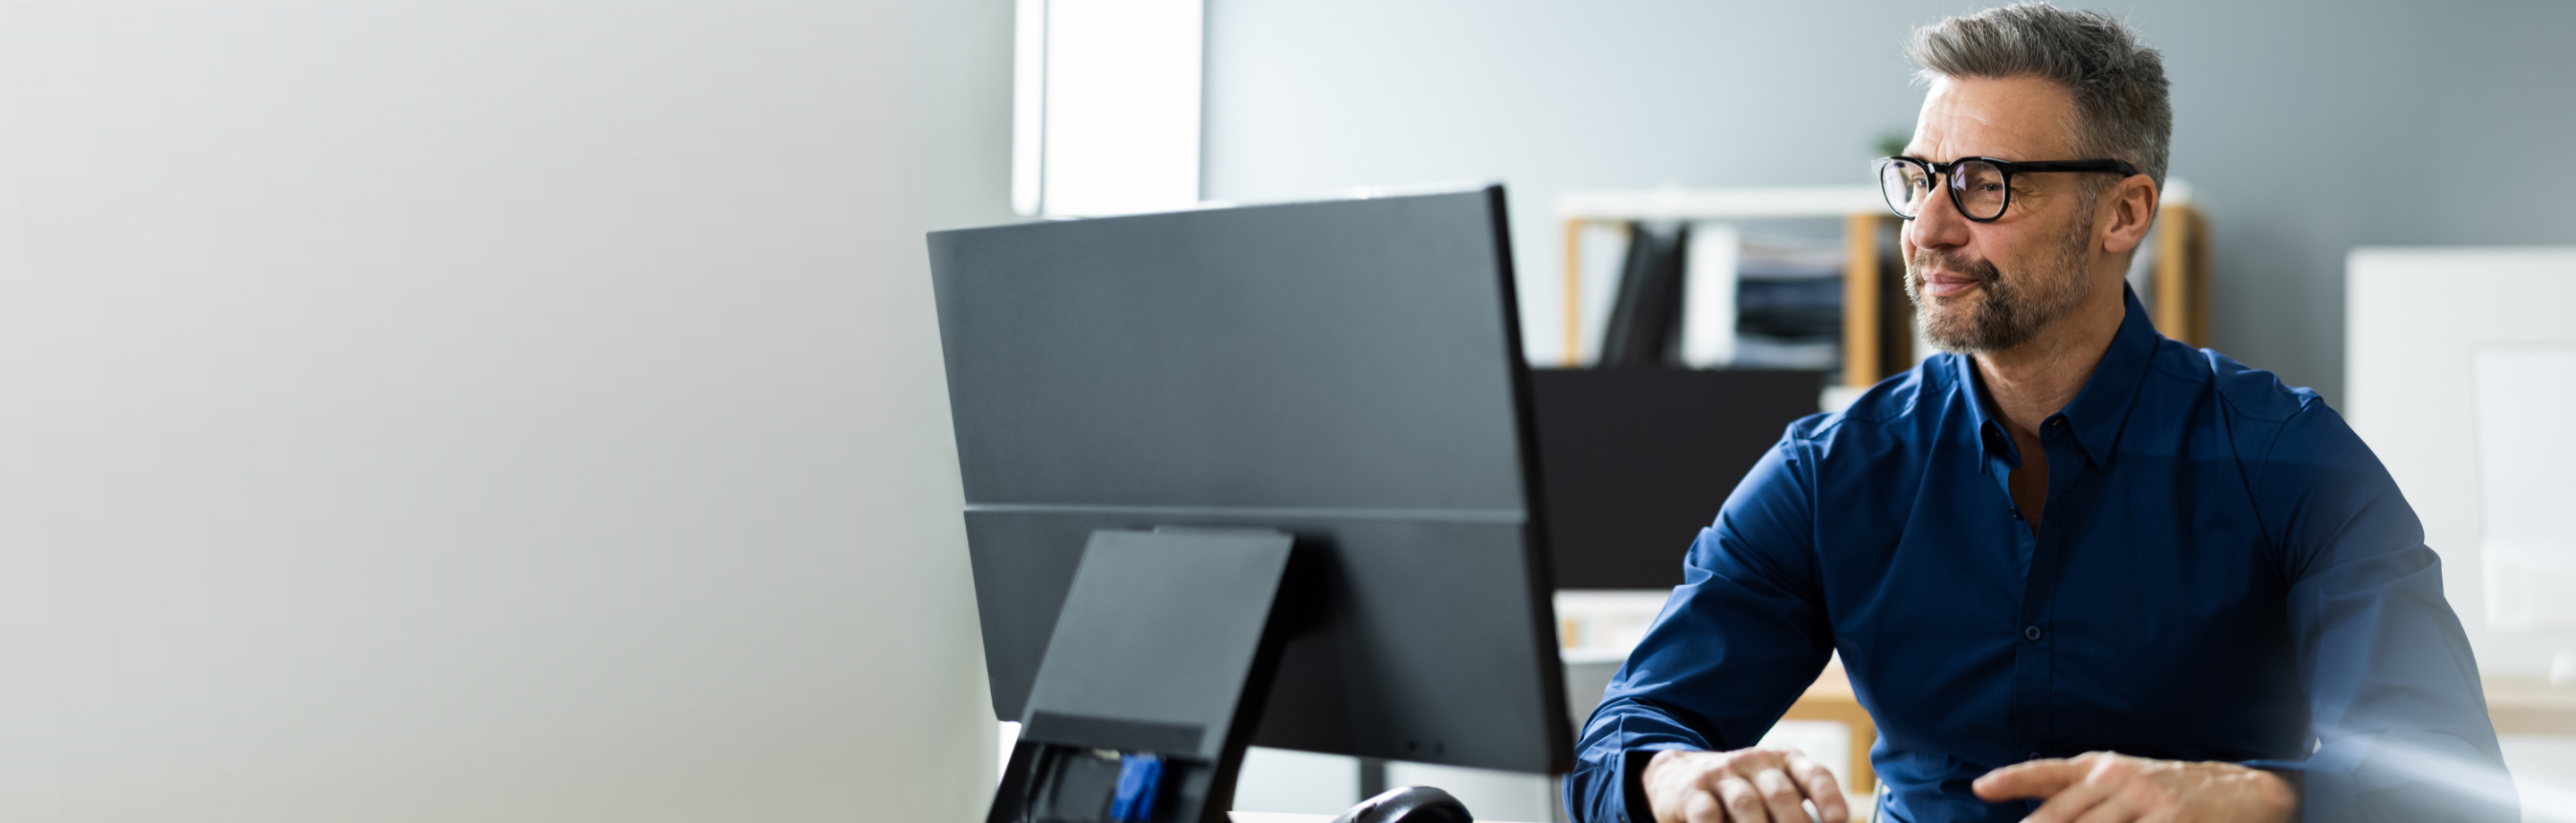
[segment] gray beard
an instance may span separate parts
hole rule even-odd
[[[2042,271],[2018,272],[2008,278],[1988,260],[1966,260],[1946,251],[1916,248],[1908,258],[1904,289],[1916,309],[1917,324],[1927,340],[1945,351],[1963,354],[1991,353],[2012,348],[2036,337],[2043,329],[2072,312],[2089,295],[2094,285],[2084,270],[2091,234],[2089,221],[2075,221]],[[1937,318],[1930,312],[1917,272],[1935,262],[1948,271],[1970,275],[1979,281],[1984,298],[1974,309]]]

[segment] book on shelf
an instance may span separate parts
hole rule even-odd
[[[1840,241],[1748,232],[1732,222],[1630,222],[1620,231],[1592,233],[1585,238],[1581,288],[1586,294],[1611,293],[1600,319],[1583,318],[1589,350],[1578,354],[1578,362],[1599,366],[1832,369],[1840,367],[1844,248]]]
[[[1739,255],[1743,240],[1741,232],[1729,223],[1700,224],[1691,235],[1683,263],[1680,365],[1693,368],[1721,368],[1733,365],[1737,357]]]
[[[1600,347],[1599,367],[1680,366],[1683,256],[1690,243],[1690,227],[1687,223],[1668,226],[1632,225],[1615,301]]]
[[[1746,235],[1738,256],[1737,367],[1833,369],[1840,365],[1844,291],[1845,245],[1838,239],[1814,239],[1774,235]]]

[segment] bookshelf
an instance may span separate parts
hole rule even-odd
[[[2148,239],[2153,245],[2151,290],[2145,297],[2157,328],[2167,336],[2194,346],[2209,346],[2209,251],[2207,218],[2191,197],[2191,188],[2182,181],[2169,179],[2160,206],[2159,221]]]
[[[1843,278],[1842,385],[1862,388],[1911,367],[1916,360],[1911,317],[1899,281],[1902,267],[1895,255],[1894,236],[1900,221],[1888,211],[1878,190],[1871,186],[1818,186],[1576,191],[1560,195],[1555,206],[1563,227],[1565,368],[1581,367],[1585,347],[1583,242],[1587,227],[1648,221],[1707,222],[1795,219],[1840,220],[1846,258]],[[2185,183],[2172,179],[2165,188],[2157,226],[2147,239],[2142,270],[2131,273],[2158,329],[2167,336],[2196,346],[2206,344],[2208,330],[2208,224]]]

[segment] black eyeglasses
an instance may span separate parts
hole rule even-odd
[[[1918,216],[1929,196],[1936,176],[1948,176],[1950,198],[1961,214],[1973,222],[1990,222],[2001,217],[2009,202],[2012,175],[2031,172],[2111,172],[2126,176],[2139,173],[2131,163],[2117,159],[2017,162],[1985,157],[1962,158],[1949,163],[1935,163],[1902,156],[1879,159],[1879,175],[1886,202],[1898,216],[1910,220]]]

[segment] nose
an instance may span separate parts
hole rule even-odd
[[[1969,222],[1960,212],[1950,196],[1949,181],[1946,175],[1935,180],[1932,192],[1926,197],[1916,217],[1904,225],[1903,238],[1908,246],[1920,248],[1947,249],[1965,245],[1969,239]]]

